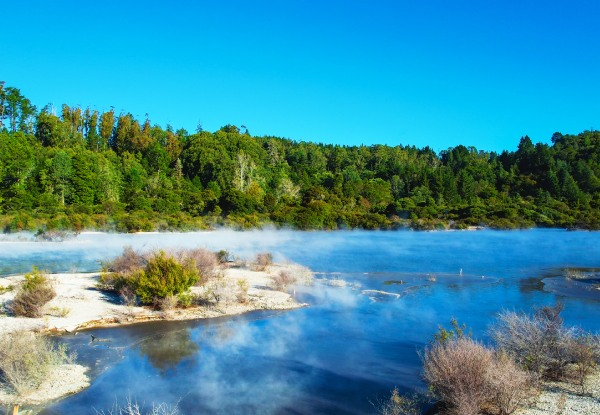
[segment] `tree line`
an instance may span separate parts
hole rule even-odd
[[[138,120],[131,114],[62,105],[59,111],[47,105],[39,111],[17,88],[7,87],[0,92],[0,224],[6,232],[24,229],[94,229],[123,231],[200,229],[214,226],[259,227],[267,224],[305,229],[391,229],[409,227],[417,229],[462,228],[473,226],[508,228],[537,226],[600,229],[600,131],[585,131],[576,135],[552,134],[551,145],[533,142],[526,136],[521,138],[516,151],[488,152],[461,145],[437,153],[428,147],[375,145],[349,146],[302,142],[270,136],[252,136],[246,128],[227,125],[212,133],[198,128],[195,133],[152,124],[148,118]]]

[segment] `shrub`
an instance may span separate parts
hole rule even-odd
[[[196,248],[194,249],[184,250],[179,252],[178,256],[182,262],[190,261],[194,261],[195,265],[200,277],[198,281],[199,284],[203,284],[215,277],[217,268],[219,264],[218,256],[214,252],[200,248]]]
[[[20,395],[35,390],[47,376],[54,367],[69,362],[71,357],[67,355],[64,345],[56,346],[48,340],[32,332],[23,331],[14,333],[7,333],[0,335],[0,381]]]
[[[178,297],[174,295],[168,295],[163,298],[157,299],[156,302],[156,307],[160,310],[164,312],[169,312],[176,308],[178,304]]]
[[[34,268],[31,273],[26,274],[25,279],[18,287],[16,295],[9,307],[10,311],[17,316],[34,317],[40,317],[42,313],[42,309],[44,305],[55,297],[56,293],[51,283],[46,276],[41,273],[38,269]]]
[[[532,379],[530,375],[522,369],[507,355],[500,352],[487,373],[487,381],[490,389],[492,402],[498,409],[500,415],[507,415],[511,414],[529,397],[531,388]]]
[[[252,268],[257,271],[264,271],[268,266],[272,264],[272,254],[267,252],[268,253],[260,253],[256,255],[254,263]]]
[[[483,404],[490,399],[491,394],[487,379],[487,375],[494,362],[494,356],[493,351],[469,338],[461,337],[456,339],[451,339],[442,343],[437,342],[426,348],[423,359],[424,369],[424,378],[428,382],[432,392],[448,406],[448,413],[458,415],[478,415]]]
[[[125,246],[122,254],[111,261],[103,264],[103,267],[106,272],[123,273],[131,273],[143,269],[146,264],[147,260],[145,256],[137,252],[130,246]]]
[[[581,393],[586,394],[586,380],[596,367],[598,362],[600,359],[600,337],[586,333],[581,333],[581,335],[574,338],[570,346],[570,354],[572,363],[575,365],[574,376],[575,383],[581,388]]]
[[[122,407],[116,403],[111,409],[106,412],[100,412],[96,411],[96,415],[178,415],[179,413],[177,406],[171,407],[164,403],[158,404],[152,404],[152,407],[148,409],[141,407],[137,402],[133,402],[131,399],[127,399],[126,403]]]
[[[513,357],[518,364],[543,378],[557,379],[563,375],[566,367],[571,362],[572,346],[576,336],[573,329],[563,327],[563,323],[560,314],[563,305],[558,304],[552,307],[544,307],[538,310],[531,316],[522,313],[508,312],[503,312],[499,315],[497,324],[492,328],[492,335],[500,348]]]
[[[294,275],[290,272],[286,270],[280,270],[273,278],[273,284],[275,289],[279,291],[286,291],[287,287],[295,283],[296,279]]]
[[[393,389],[392,394],[388,400],[380,404],[378,410],[378,415],[419,415],[420,413],[419,402],[418,397],[408,398],[400,395],[397,388]]]
[[[245,303],[248,299],[248,294],[249,286],[246,279],[240,279],[236,281],[237,288],[236,295],[237,300],[241,303]]]
[[[154,303],[156,299],[162,299],[170,295],[176,295],[188,291],[199,279],[199,275],[193,261],[187,261],[183,263],[178,262],[174,257],[166,255],[164,251],[160,251],[147,260],[145,269],[137,272],[131,279],[130,283],[135,284],[137,294],[143,304],[150,304]]]
[[[229,262],[231,259],[231,254],[226,250],[221,250],[216,253],[216,255],[218,260],[220,264],[223,264]]]
[[[184,308],[191,307],[194,302],[194,297],[192,293],[190,292],[183,292],[185,293],[180,293],[177,297],[179,306],[184,307]]]

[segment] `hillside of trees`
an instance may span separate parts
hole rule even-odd
[[[521,138],[516,151],[487,152],[460,145],[436,154],[432,149],[398,145],[348,146],[298,142],[283,138],[253,136],[244,128],[228,125],[213,133],[199,129],[195,133],[151,124],[150,119],[138,120],[128,113],[102,112],[64,105],[55,112],[48,106],[38,110],[17,88],[7,87],[0,94],[0,227],[6,232],[22,230],[83,229],[131,231],[203,229],[221,225],[245,228],[269,225],[308,229],[391,229],[409,227],[416,229],[461,228],[472,226],[511,228],[535,226],[600,229],[600,131],[585,131],[576,135],[553,134],[552,145],[534,143],[526,136]]]

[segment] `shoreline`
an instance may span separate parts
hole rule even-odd
[[[263,271],[258,271],[242,268],[224,268],[221,284],[222,299],[212,307],[195,306],[164,311],[155,310],[147,306],[125,306],[116,294],[100,290],[97,286],[102,272],[46,274],[54,284],[57,296],[45,305],[43,317],[38,318],[16,317],[0,313],[0,333],[8,333],[24,330],[30,330],[45,334],[72,333],[79,330],[101,327],[111,327],[156,320],[172,321],[200,319],[242,314],[247,312],[259,310],[289,310],[308,306],[297,301],[291,294],[271,288],[275,274],[285,269],[293,274],[299,284],[308,283],[312,278],[312,273],[307,269],[297,264],[272,264]],[[0,290],[9,286],[16,287],[24,278],[23,274],[0,278]],[[248,286],[247,294],[242,302],[236,298],[236,284],[244,279]],[[14,298],[15,290],[0,293],[0,305],[5,304]],[[206,291],[207,287],[192,287],[192,293],[197,294]]]
[[[579,386],[569,383],[559,381],[551,382],[543,382],[540,394],[528,406],[527,404],[515,411],[515,415],[552,415],[581,414],[583,415],[600,413],[600,367],[597,367],[586,379],[586,393],[581,395]]]
[[[297,284],[310,284],[314,275],[307,268],[294,264],[271,264],[263,272],[242,268],[226,268],[222,270],[223,276],[218,282],[221,293],[221,300],[211,306],[197,306],[161,311],[146,307],[124,305],[116,294],[100,290],[98,284],[101,272],[48,274],[48,278],[53,281],[57,296],[44,306],[44,315],[39,318],[16,317],[0,312],[0,333],[9,334],[21,331],[32,331],[48,335],[62,335],[92,328],[122,326],[158,320],[165,321],[176,321],[202,319],[237,315],[259,310],[291,310],[308,306],[308,304],[298,302],[290,293],[273,289],[273,278],[279,272],[284,270],[293,274]],[[86,367],[74,363],[58,367],[39,388],[20,397],[0,386],[0,406],[16,403],[30,405],[40,408],[49,403],[79,392],[91,385]],[[5,291],[1,290],[11,285],[15,288],[24,278],[24,274],[0,279],[0,306],[4,309],[7,302],[11,301],[15,294],[15,289]],[[248,288],[242,299],[235,290],[241,280],[246,282]],[[198,294],[211,288],[203,287],[192,287],[192,293]]]

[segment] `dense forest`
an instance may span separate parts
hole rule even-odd
[[[151,124],[150,119],[138,120],[129,113],[102,112],[64,105],[59,109],[47,106],[39,110],[15,87],[6,87],[0,92],[0,225],[5,232],[24,230],[78,230],[89,229],[125,231],[184,230],[208,228],[221,225],[239,227],[283,226],[304,229],[341,229],[346,228],[391,229],[409,227],[416,229],[464,228],[470,226],[508,228],[537,226],[600,229],[600,131],[586,131],[577,135],[553,134],[552,145],[534,143],[526,136],[521,138],[516,151],[487,152],[460,145],[437,154],[432,149],[398,145],[347,146],[299,142],[284,138],[252,136],[245,127],[227,125],[213,133],[198,128],[195,133]]]

